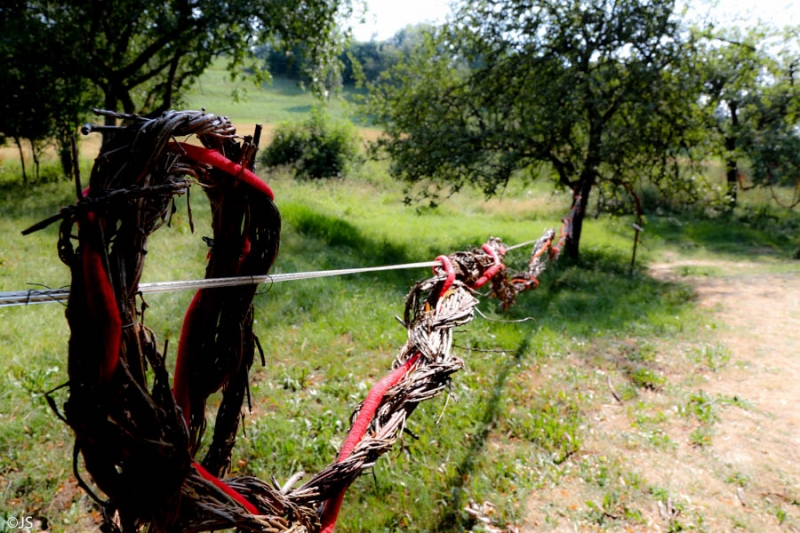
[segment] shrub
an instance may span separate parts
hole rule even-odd
[[[355,127],[348,121],[334,121],[322,109],[314,108],[309,118],[301,123],[282,123],[277,127],[271,144],[264,150],[261,161],[265,166],[272,167],[284,165],[292,166],[297,177],[313,179],[340,177],[353,165],[359,161],[359,137]]]

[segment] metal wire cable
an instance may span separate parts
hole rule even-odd
[[[206,289],[248,285],[256,285],[264,283],[276,283],[309,279],[385,271],[431,267],[441,264],[437,261],[430,261],[395,265],[314,271],[277,274],[262,276],[253,276],[222,278],[143,283],[139,284],[139,289],[142,294],[151,294],[196,289]],[[0,292],[0,308],[15,306],[65,302],[69,296],[69,287],[54,289],[32,289],[21,291]],[[509,251],[535,243],[536,239],[505,248]]]
[[[539,239],[535,239],[527,241],[512,246],[506,247],[505,248],[506,251],[510,251],[516,249],[536,243]]]
[[[262,276],[252,276],[160,282],[142,283],[138,287],[142,294],[151,294],[193,289],[205,289],[282,282],[383,271],[429,267],[439,265],[437,261],[422,262],[383,266],[277,274]],[[57,289],[33,289],[0,293],[0,308],[13,306],[65,302],[69,296],[69,288],[59,288]]]

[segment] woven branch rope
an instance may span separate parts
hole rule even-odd
[[[155,335],[144,323],[146,305],[137,295],[149,236],[166,221],[174,208],[173,197],[187,193],[192,182],[200,185],[211,201],[213,234],[206,278],[266,275],[279,250],[280,217],[270,189],[251,170],[259,137],[239,139],[229,121],[203,112],[180,111],[152,119],[106,113],[126,121],[103,146],[85,191],[77,187],[78,203],[30,229],[34,231],[61,218],[59,257],[71,268],[72,282],[66,315],[71,331],[69,350],[69,395],[63,417],[75,433],[74,471],[84,489],[93,494],[79,475],[79,454],[95,485],[105,494],[103,531],[138,532],[150,526],[153,531],[195,532],[235,528],[244,532],[332,532],[346,488],[394,444],[418,404],[439,394],[465,362],[452,354],[453,329],[472,321],[477,300],[475,290],[489,283],[493,294],[509,306],[518,293],[535,287],[546,257],[556,258],[551,229],[534,246],[528,271],[507,277],[502,260],[506,251],[500,239],[490,239],[482,248],[438,257],[433,277],[416,284],[408,295],[404,317],[409,339],[396,356],[393,371],[375,386],[353,416],[353,424],[337,460],[293,490],[294,479],[283,487],[251,477],[221,479],[230,463],[256,345],[252,309],[255,285],[198,290],[185,316],[172,385],[165,367],[166,347],[160,352]],[[205,404],[208,396],[220,389],[223,395],[211,441],[201,461],[197,459],[206,425]],[[174,138],[195,135],[205,147],[176,142]],[[566,218],[560,240],[568,236]]]

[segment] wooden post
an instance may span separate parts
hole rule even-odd
[[[633,226],[635,230],[635,236],[630,267],[630,271],[632,274],[635,266],[635,261],[636,255],[639,239],[640,232],[642,232],[645,230],[638,224],[634,222]]]

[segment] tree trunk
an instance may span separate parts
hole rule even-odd
[[[60,131],[56,140],[60,164],[65,177],[69,180],[73,178],[74,169],[71,139],[71,134],[66,131]]]
[[[37,147],[33,139],[29,140],[32,152],[32,158],[34,163],[35,173],[35,178],[37,182],[40,180],[40,162],[39,155],[37,151]]]
[[[21,139],[17,137],[13,137],[18,148],[20,159],[22,169],[22,173],[23,183],[27,183],[27,176],[26,171],[24,154],[22,146]]]
[[[169,110],[172,106],[174,86],[178,67],[183,54],[178,52],[173,58],[169,69],[167,79],[165,82],[165,88],[161,107],[158,111],[163,112]]]
[[[574,194],[572,206],[570,212],[572,216],[572,235],[567,239],[564,250],[565,255],[576,262],[579,258],[579,252],[580,240],[582,232],[582,226],[588,203],[590,193],[595,180],[594,172],[590,171],[585,171],[576,185],[574,189]]]
[[[104,90],[104,110],[117,111],[117,106],[116,87],[110,80]],[[112,117],[106,116],[104,122],[105,126],[112,126],[116,125],[116,119]],[[106,137],[104,133],[104,143]]]
[[[739,123],[738,118],[738,103],[732,100],[728,105],[731,116],[731,130],[725,138],[725,147],[727,155],[726,160],[726,175],[727,187],[726,198],[727,202],[725,206],[725,211],[731,211],[736,207],[738,187],[738,179],[739,175],[738,168],[738,163],[735,154]]]
[[[739,182],[738,181],[739,176],[738,163],[735,158],[730,158],[726,160],[726,176],[727,188],[726,197],[727,203],[725,207],[727,210],[732,210],[736,207]]]
[[[115,112],[120,112],[118,104],[121,104],[122,112],[128,114],[134,114],[137,110],[129,89],[125,85],[124,79],[119,79],[117,73],[111,73],[104,89],[104,109]],[[106,116],[104,122],[104,126],[117,126],[117,118]],[[114,134],[110,129],[103,132],[103,146],[113,137]]]
[[[107,84],[104,88],[104,99],[103,106],[104,110],[112,111],[116,112],[118,100],[116,94],[116,87],[113,82],[109,80]],[[102,138],[102,146],[105,147],[114,134],[109,130],[105,130],[101,132]],[[117,126],[117,120],[113,117],[105,115],[104,120],[104,126]]]

